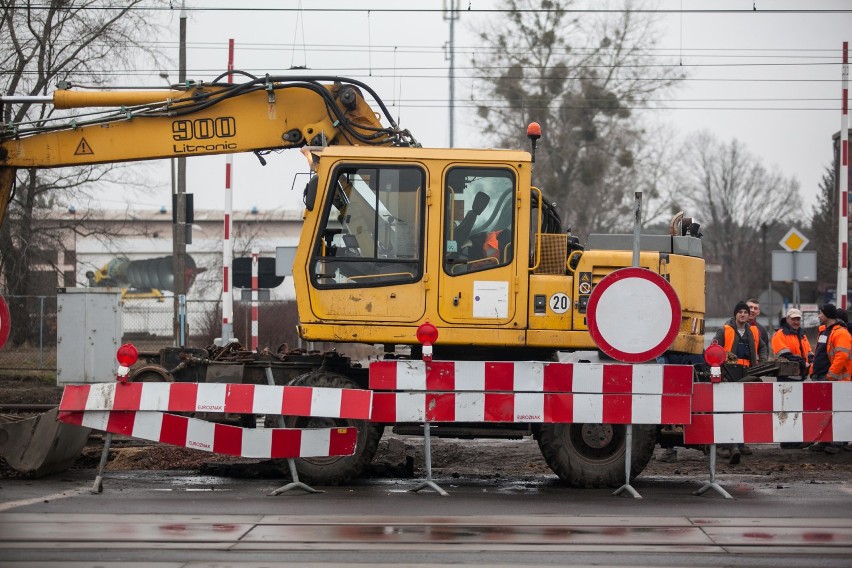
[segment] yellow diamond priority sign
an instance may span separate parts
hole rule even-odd
[[[779,243],[787,252],[800,252],[806,247],[810,240],[796,228],[790,228],[788,232],[784,236]]]

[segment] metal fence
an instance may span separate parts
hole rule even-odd
[[[57,365],[57,296],[4,296],[11,312],[17,315],[11,323],[14,332],[5,346],[0,351],[0,374],[55,373]],[[173,305],[171,297],[161,301],[155,299],[125,300],[122,306],[122,343],[131,342],[141,351],[153,351],[175,345]],[[291,301],[261,301],[259,309],[260,349],[267,347],[275,351],[283,342],[292,347],[300,346],[296,332],[297,314],[295,303]],[[202,347],[212,344],[214,339],[221,336],[221,302],[206,300],[189,300],[187,304],[187,320],[189,331],[187,346]],[[233,336],[244,345],[250,345],[251,315],[250,302],[234,302]]]
[[[56,368],[56,324],[57,302],[56,296],[4,296],[13,316],[10,324],[12,332],[4,348],[0,349],[0,370],[15,369],[40,370]]]

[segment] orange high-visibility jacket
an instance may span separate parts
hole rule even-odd
[[[797,334],[784,333],[785,328],[781,328],[773,335],[771,343],[773,352],[776,357],[781,356],[788,353],[800,357],[807,362],[809,355],[813,354],[809,341],[806,335],[803,334],[800,340]],[[808,375],[811,371],[812,367],[809,363],[808,368]]]
[[[852,376],[852,357],[849,356],[852,351],[852,336],[842,321],[839,323],[833,326],[827,339],[826,348],[830,366],[826,379],[833,381],[849,381]],[[826,326],[820,326],[819,331],[820,336],[824,331]]]
[[[725,323],[724,328],[724,341],[723,348],[728,352],[734,352],[735,339],[737,339],[737,331],[731,326]],[[756,326],[749,325],[747,330],[751,332],[753,337],[753,341],[751,345],[753,358],[756,364],[758,360],[759,331]],[[752,365],[751,359],[737,359],[736,363],[747,367]]]
[[[498,230],[496,231],[492,231],[488,233],[482,247],[484,257],[490,257],[500,261],[501,257],[500,245],[498,239],[503,230]]]

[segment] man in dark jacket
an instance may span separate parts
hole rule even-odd
[[[760,337],[758,328],[749,324],[750,310],[748,304],[742,301],[737,303],[734,309],[734,317],[729,320],[716,332],[715,339],[727,352],[729,362],[746,367],[750,367],[767,360],[767,346]],[[742,455],[749,455],[753,452],[743,444],[720,445],[716,450],[720,457],[728,457],[730,464],[735,465],[739,463]]]
[[[759,330],[749,324],[750,311],[748,305],[744,302],[738,302],[735,307],[734,316],[725,323],[716,333],[714,339],[728,352],[730,361],[748,367],[767,361],[767,346],[760,337]]]
[[[761,312],[759,302],[756,298],[751,298],[746,301],[750,312],[749,323],[757,328],[761,339],[767,347],[770,345],[770,337],[767,328],[758,323],[757,319]]]

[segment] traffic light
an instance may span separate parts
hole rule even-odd
[[[279,286],[284,280],[284,276],[276,276],[275,271],[276,260],[272,257],[262,257],[258,259],[258,288],[263,288],[270,289]],[[252,261],[251,257],[241,257],[233,259],[232,269],[233,273],[232,282],[234,288],[251,288]]]

